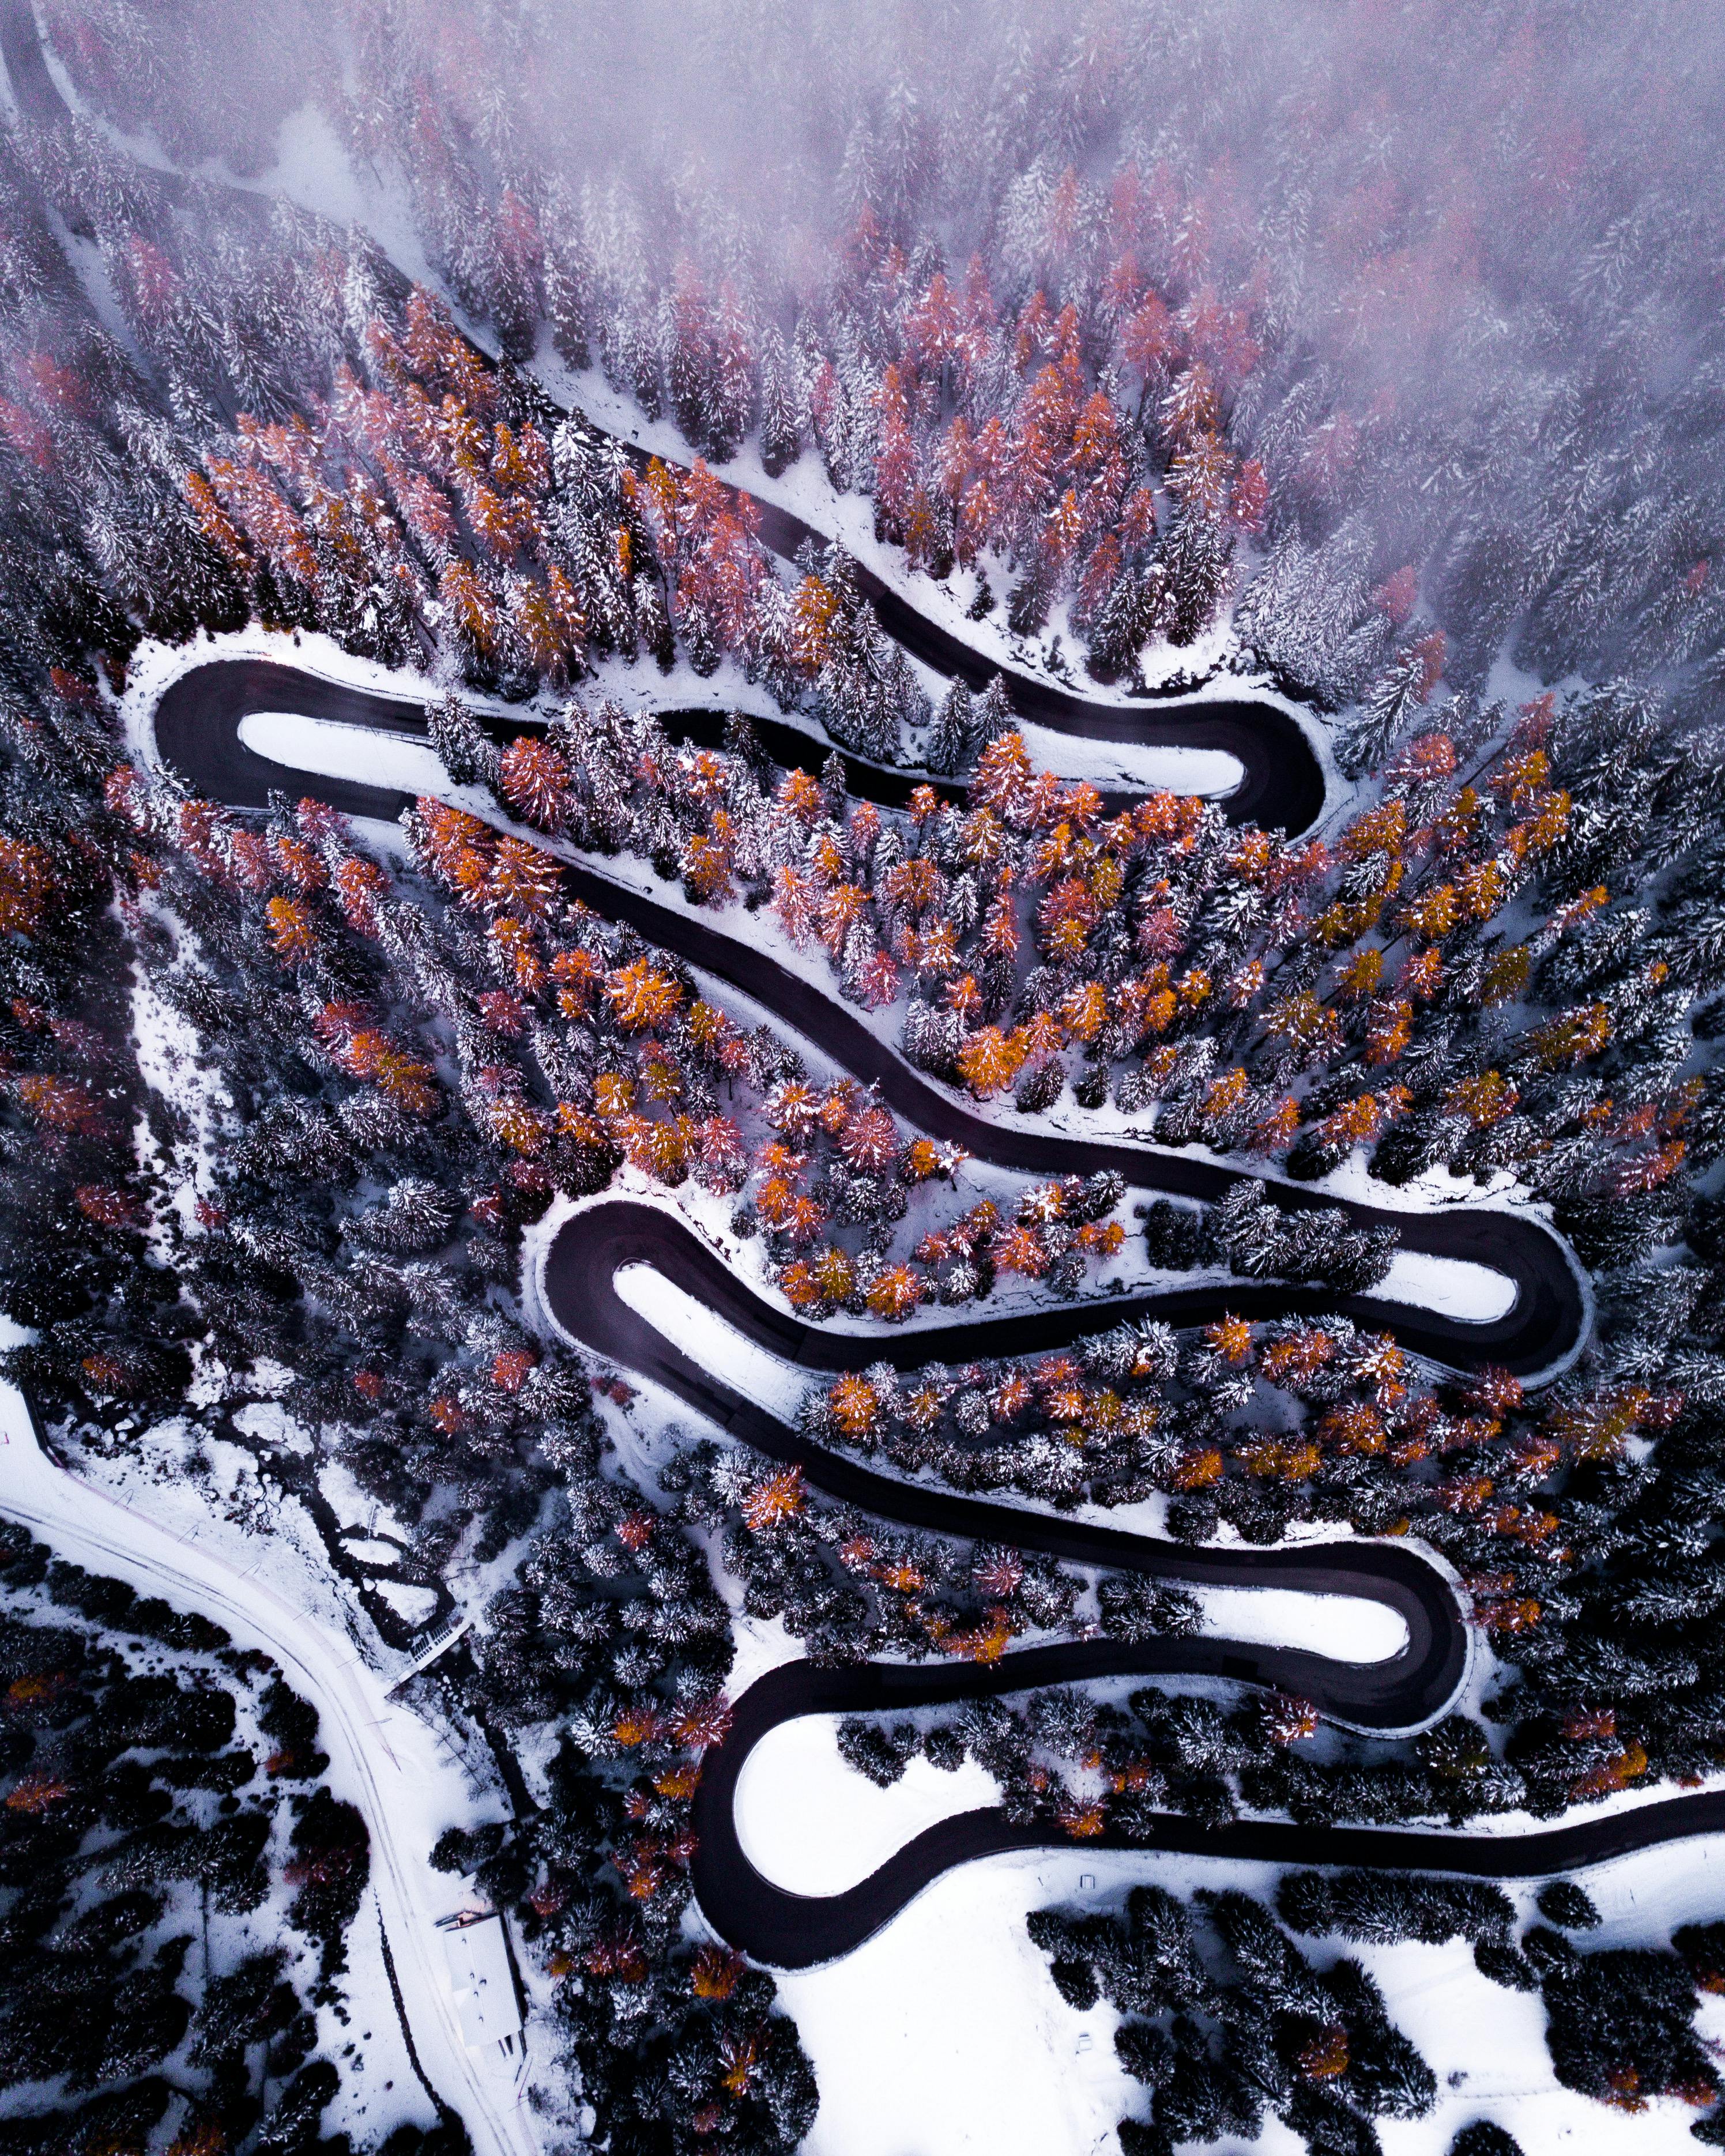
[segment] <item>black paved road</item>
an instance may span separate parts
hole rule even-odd
[[[873,572],[859,565],[858,583],[887,634],[936,673],[979,689],[999,672],[1019,715],[1058,733],[1131,747],[1173,747],[1223,752],[1240,764],[1243,779],[1220,803],[1230,820],[1302,833],[1324,812],[1327,785],[1319,757],[1296,719],[1262,696],[1164,696],[1140,689],[1127,701],[1079,693],[983,654],[922,612]],[[0,0],[0,53],[19,112],[39,126],[59,131],[71,117],[49,69],[29,0]],[[768,548],[788,559],[806,540],[824,545],[828,536],[785,508],[762,502],[759,536]],[[185,191],[182,175],[155,170],[157,183],[177,195]],[[633,443],[614,437],[639,467],[647,454]],[[583,413],[581,421],[598,439],[606,435],[598,423]]]
[[[873,1664],[828,1670],[802,1661],[781,1666],[755,1682],[737,1704],[729,1735],[706,1754],[693,1810],[698,1843],[691,1869],[696,1900],[716,1932],[752,1958],[780,1968],[799,1969],[842,1958],[875,1933],[945,1871],[990,1855],[1039,1850],[1136,1849],[1284,1865],[1356,1866],[1505,1880],[1544,1878],[1674,1840],[1725,1832],[1725,1790],[1676,1798],[1536,1831],[1476,1834],[1361,1827],[1309,1827],[1286,1821],[1239,1820],[1212,1828],[1178,1813],[1158,1815],[1153,1840],[1131,1840],[1111,1830],[1078,1845],[1052,1819],[1014,1825],[999,1807],[957,1814],[918,1835],[862,1881],[844,1892],[817,1897],[792,1893],[767,1881],[743,1853],[734,1822],[737,1783],[751,1750],[778,1724],[806,1713],[854,1713],[945,1705],[1115,1671],[1068,1666],[1085,1648],[1025,1651],[989,1667]],[[1153,1663],[1141,1648],[1132,1669],[1192,1670],[1191,1641],[1168,1642],[1165,1660]]]
[[[658,944],[733,984],[833,1057],[919,1131],[963,1146],[978,1159],[1036,1177],[1113,1168],[1138,1188],[1212,1203],[1248,1173],[1179,1150],[1067,1138],[996,1121],[911,1068],[848,1007],[740,936],[659,900],[565,853],[565,871],[572,892],[607,915],[627,920]],[[1538,1220],[1474,1206],[1438,1214],[1409,1213],[1341,1201],[1362,1224],[1394,1224],[1406,1252],[1474,1261],[1512,1277],[1517,1292],[1512,1306],[1499,1319],[1474,1323],[1372,1296],[1340,1299],[1339,1306],[1363,1326],[1391,1329],[1409,1350],[1455,1368],[1499,1365],[1528,1380],[1548,1375],[1579,1346],[1586,1319],[1579,1273],[1563,1240]],[[313,793],[344,813],[394,821],[409,800],[400,792],[318,776],[266,761],[240,742],[238,725],[248,711],[286,711],[401,736],[424,736],[420,706],[336,685],[265,661],[213,661],[190,670],[165,691],[155,715],[157,754],[204,793],[235,808],[263,808],[272,792]],[[1334,1293],[1240,1282],[1227,1295],[1228,1306],[1251,1317],[1337,1308]],[[1337,1203],[1298,1184],[1276,1183],[1277,1199],[1291,1207]]]

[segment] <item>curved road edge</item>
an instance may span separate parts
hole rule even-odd
[[[1390,1328],[1411,1352],[1451,1368],[1501,1364],[1531,1386],[1551,1382],[1578,1353],[1586,1333],[1589,1303],[1581,1270],[1560,1235],[1532,1216],[1478,1206],[1434,1214],[1371,1205],[1173,1148],[1059,1136],[989,1118],[922,1075],[834,995],[763,949],[622,879],[541,832],[523,833],[559,859],[572,894],[608,916],[627,921],[666,950],[719,976],[825,1051],[861,1083],[877,1086],[885,1104],[929,1137],[959,1143],[975,1158],[1033,1177],[1113,1168],[1133,1188],[1212,1203],[1240,1180],[1257,1182],[1291,1208],[1338,1205],[1360,1223],[1394,1224],[1404,1251],[1463,1260],[1513,1278],[1517,1299],[1499,1319],[1473,1322],[1374,1297],[1339,1298],[1332,1292],[1278,1288],[1271,1299],[1288,1310],[1341,1311],[1368,1329]],[[422,706],[270,661],[212,660],[177,674],[138,721],[146,761],[174,768],[202,793],[238,811],[265,809],[272,792],[310,792],[345,814],[394,823],[412,800],[400,790],[324,776],[265,758],[241,742],[239,725],[251,712],[282,710],[400,738],[424,736]],[[1233,1302],[1267,1308],[1262,1291],[1244,1281]],[[488,820],[508,826],[493,808]]]
[[[1356,1866],[1504,1881],[1538,1879],[1599,1864],[1671,1841],[1725,1832],[1725,1789],[1680,1797],[1552,1828],[1486,1835],[1365,1827],[1312,1828],[1283,1820],[1239,1820],[1211,1829],[1182,1814],[1157,1813],[1152,1839],[1130,1839],[1113,1830],[1078,1843],[1050,1819],[1015,1824],[997,1806],[955,1815],[917,1835],[867,1877],[844,1892],[819,1897],[793,1893],[765,1879],[744,1853],[734,1818],[737,1784],[749,1753],[774,1727],[803,1715],[901,1710],[999,1695],[1049,1680],[1006,1663],[985,1671],[875,1664],[829,1671],[801,1661],[779,1666],[756,1681],[736,1704],[730,1732],[705,1756],[692,1815],[698,1841],[690,1871],[696,1899],[712,1928],[752,1958],[785,1970],[810,1968],[852,1953],[948,1870],[989,1856],[1044,1850],[1158,1853],[1301,1866]]]
[[[390,1706],[382,1680],[346,1640],[339,1640],[254,1575],[241,1573],[203,1543],[187,1540],[55,1465],[43,1446],[31,1404],[15,1387],[0,1384],[0,1511],[30,1527],[61,1553],[213,1617],[268,1650],[320,1711],[321,1742],[331,1758],[331,1782],[362,1810],[371,1839],[374,1897],[403,1997],[405,2036],[444,2100],[464,2119],[478,2156],[542,2156],[523,2113],[489,2082],[480,2061],[465,2047],[451,1992],[441,1980],[443,1957],[425,1887],[433,1879],[424,1852],[404,1848],[400,1820],[413,1816],[432,1763],[429,1727]],[[398,1757],[386,1722],[398,1737],[412,1732],[424,1758]]]

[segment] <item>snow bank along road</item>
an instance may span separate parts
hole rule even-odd
[[[644,1261],[760,1346],[794,1365],[830,1372],[886,1356],[901,1365],[1041,1350],[1130,1316],[1152,1312],[1192,1325],[1228,1308],[1256,1317],[1334,1307],[1327,1291],[1244,1281],[860,1337],[803,1325],[754,1295],[685,1226],[657,1208],[612,1199],[584,1207],[563,1225],[546,1255],[546,1304],[572,1338],[662,1385],[764,1454],[798,1461],[813,1484],[883,1517],[968,1537],[1012,1541],[1068,1559],[1199,1584],[1281,1586],[1363,1595],[1385,1604],[1407,1625],[1407,1645],[1394,1658],[1370,1665],[1216,1640],[1081,1643],[1018,1654],[988,1672],[916,1671],[877,1666],[842,1673],[777,1672],[745,1696],[734,1734],[713,1758],[704,1788],[697,1892],[719,1928],[768,1958],[824,1958],[882,1922],[935,1869],[997,1845],[1006,1823],[990,1813],[932,1830],[850,1896],[818,1903],[773,1894],[737,1845],[730,1802],[741,1760],[768,1726],[821,1704],[850,1707],[973,1694],[1089,1676],[1158,1671],[1208,1674],[1299,1691],[1339,1721],[1384,1732],[1420,1727],[1445,1710],[1465,1676],[1467,1635],[1451,1585],[1435,1565],[1408,1546],[1346,1542],[1289,1549],[1198,1551],[901,1481],[822,1450],[703,1368],[618,1296],[615,1275]],[[573,893],[730,983],[813,1041],[915,1126],[1001,1167],[1038,1175],[1115,1168],[1136,1187],[1213,1201],[1244,1173],[1173,1151],[1056,1137],[991,1121],[912,1070],[852,1012],[759,948],[561,851]],[[272,791],[311,791],[345,813],[393,820],[408,801],[398,791],[300,771],[263,757],[240,738],[247,715],[285,710],[397,737],[424,736],[419,706],[259,660],[194,665],[163,690],[154,716],[154,755],[234,810],[264,808]],[[1349,1201],[1361,1221],[1394,1220],[1409,1251],[1485,1264],[1514,1281],[1515,1300],[1502,1316],[1473,1322],[1368,1296],[1343,1303],[1361,1323],[1391,1328],[1409,1349],[1455,1368],[1502,1363],[1535,1383],[1553,1373],[1581,1342],[1587,1311],[1579,1273],[1561,1239],[1536,1220],[1480,1209],[1438,1214],[1395,1214]],[[1291,1205],[1326,1202],[1307,1188],[1282,1185]]]
[[[979,690],[998,673],[1019,716],[1055,732],[1125,747],[1171,747],[1222,752],[1238,762],[1244,777],[1220,803],[1230,820],[1282,828],[1296,837],[1317,822],[1326,806],[1326,778],[1318,755],[1298,722],[1286,710],[1265,698],[1170,694],[1136,685],[1121,697],[1085,696],[979,652],[918,609],[910,598],[860,563],[856,580],[886,632],[930,670]],[[72,117],[49,69],[31,0],[0,0],[0,49],[15,102],[26,116],[45,129],[64,129]],[[759,501],[758,536],[768,549],[788,559],[805,541],[824,545],[828,536],[781,506]],[[580,421],[596,439],[613,441],[639,470],[649,462],[648,452],[606,432],[584,412]],[[186,188],[184,175],[152,167],[152,177],[172,192]],[[878,781],[890,787],[915,783],[901,772]],[[795,736],[800,730],[784,725],[773,731]],[[1161,706],[1154,715],[1142,707],[1153,701]]]
[[[429,1727],[389,1702],[381,1677],[362,1661],[350,1641],[333,1635],[264,1584],[58,1467],[43,1448],[33,1410],[16,1389],[0,1385],[0,1511],[36,1531],[58,1553],[219,1620],[244,1640],[256,1641],[275,1658],[289,1682],[318,1707],[321,1743],[331,1757],[331,1784],[361,1809],[371,1838],[372,1880],[413,2051],[429,2092],[460,2114],[480,2156],[539,2156],[538,2143],[506,2078],[488,2076],[484,2058],[466,2048],[451,1991],[440,1976],[445,1963],[436,1925],[444,1896],[426,1861],[430,1836],[412,1831],[427,1815],[424,1798],[434,1739]]]
[[[1176,1150],[1065,1137],[995,1122],[914,1070],[855,1013],[751,942],[607,873],[595,862],[541,839],[559,854],[572,893],[607,916],[627,921],[660,947],[724,979],[810,1040],[922,1132],[962,1145],[975,1159],[1036,1177],[1115,1169],[1133,1188],[1212,1203],[1249,1173]],[[1363,1326],[1391,1330],[1409,1350],[1453,1368],[1501,1365],[1530,1383],[1554,1375],[1581,1344],[1587,1310],[1579,1271],[1562,1239],[1540,1221],[1481,1206],[1428,1214],[1375,1207],[1276,1183],[1278,1201],[1292,1207],[1340,1204],[1363,1224],[1394,1224],[1404,1252],[1478,1264],[1514,1281],[1515,1300],[1497,1317],[1472,1322],[1370,1296],[1342,1299],[1339,1306]],[[263,660],[214,660],[193,667],[166,687],[154,711],[154,755],[207,796],[237,810],[264,809],[273,792],[314,795],[345,814],[393,822],[410,803],[406,793],[271,762],[241,740],[240,726],[248,715],[285,711],[405,739],[426,737],[422,706]],[[1189,1323],[1217,1314],[1219,1303],[1250,1318],[1337,1309],[1334,1291],[1240,1281],[1225,1291],[1197,1291],[1139,1304]]]

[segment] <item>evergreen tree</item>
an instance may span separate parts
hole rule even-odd
[[[975,725],[971,693],[963,680],[955,679],[937,707],[927,752],[928,769],[946,775],[956,774],[967,767],[971,757]]]
[[[762,329],[759,355],[761,456],[768,475],[778,478],[796,460],[803,450],[802,428],[790,366],[780,331],[770,322]]]
[[[480,725],[470,707],[451,691],[426,707],[426,722],[433,747],[453,783],[458,785],[495,785],[499,772],[499,754]]]

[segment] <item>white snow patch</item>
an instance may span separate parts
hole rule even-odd
[[[1343,1663],[1368,1665],[1390,1660],[1405,1650],[1409,1636],[1405,1620],[1389,1607],[1365,1597],[1311,1593],[1283,1588],[1201,1587],[1189,1588],[1203,1608],[1207,1630],[1245,1643],[1282,1647],[1320,1654]]]
[[[405,185],[393,167],[380,173],[373,166],[370,176],[350,157],[329,117],[315,104],[308,103],[285,118],[277,137],[277,162],[254,182],[228,182],[254,187],[259,192],[281,194],[341,226],[355,225],[367,230],[398,267],[418,284],[431,285],[433,274],[418,236]]]
[[[237,731],[243,745],[261,757],[283,766],[347,781],[398,788],[418,795],[446,789],[449,781],[439,757],[428,744],[388,735],[365,726],[284,712],[253,711],[242,717]]]
[[[713,1372],[731,1389],[793,1425],[811,1378],[751,1340],[700,1301],[644,1261],[622,1267],[614,1277],[619,1297],[699,1365]]]
[[[348,1553],[361,1563],[388,1566],[398,1563],[401,1556],[401,1550],[392,1543],[351,1532],[343,1537],[343,1544]]]
[[[428,1623],[438,1607],[439,1598],[433,1589],[388,1579],[375,1582],[375,1591],[393,1607],[405,1621],[416,1626]]]
[[[346,1465],[339,1460],[327,1460],[320,1465],[317,1474],[320,1490],[345,1526],[367,1533],[384,1532],[405,1543],[410,1532],[393,1510],[363,1488]]]
[[[1429,1309],[1458,1321],[1484,1323],[1507,1316],[1515,1304],[1517,1290],[1513,1279],[1491,1268],[1474,1262],[1404,1250],[1395,1255],[1386,1277],[1372,1292],[1378,1297]]]
[[[819,1969],[778,1975],[778,1984],[815,2068],[822,2102],[804,2148],[807,2156],[954,2156],[986,2149],[991,2156],[1084,2156],[1114,2146],[1113,2127],[1124,2112],[1143,2109],[1142,2092],[1127,2077],[1112,2050],[1113,2010],[1103,2005],[1080,2016],[1062,2002],[1024,1928],[1027,1912],[1076,1892],[1078,1864],[1006,1857],[965,1866],[939,1878],[885,1930],[843,1960]]]
[[[759,1677],[783,1664],[805,1657],[803,1642],[793,1638],[785,1630],[782,1615],[768,1620],[756,1619],[739,1609],[734,1612],[732,1627],[735,1658],[725,1686],[730,1697],[739,1698]]]
[[[1087,778],[1106,790],[1158,790],[1216,798],[1225,797],[1243,784],[1245,774],[1240,762],[1225,752],[1170,745],[1141,745],[1066,734],[1023,720],[1018,728],[1034,764],[1069,780]],[[1153,712],[1153,705],[1139,707]]]
[[[301,1455],[309,1455],[313,1449],[311,1439],[297,1422],[275,1401],[261,1401],[247,1404],[234,1414],[234,1425],[241,1434]]]
[[[839,1894],[865,1879],[920,1832],[951,1816],[999,1803],[999,1788],[994,1778],[969,1758],[954,1772],[942,1771],[920,1755],[910,1759],[900,1780],[884,1789],[845,1763],[837,1748],[838,1717],[811,1714],[778,1724],[752,1751],[738,1779],[735,1803],[737,1832],[746,1856],[765,1878],[789,1892],[814,1897]]]

